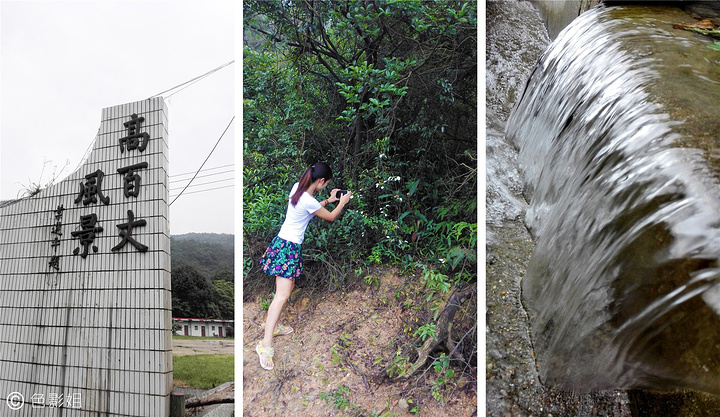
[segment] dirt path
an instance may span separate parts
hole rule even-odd
[[[413,309],[404,309],[395,299],[395,291],[404,280],[392,273],[380,278],[381,287],[377,289],[361,288],[345,293],[328,294],[316,301],[298,291],[295,299],[290,300],[281,321],[295,330],[291,335],[275,337],[275,369],[271,371],[262,370],[254,347],[262,336],[262,327],[266,313],[257,302],[245,302],[243,308],[244,416],[249,417],[287,415],[325,416],[338,415],[360,415],[362,409],[365,415],[412,415],[408,411],[417,406],[420,411],[415,415],[471,416],[477,413],[477,402],[474,385],[465,377],[461,377],[446,390],[440,391],[446,403],[442,405],[432,397],[431,388],[437,377],[434,371],[427,372],[420,378],[402,381],[389,380],[384,370],[395,357],[399,344],[395,338],[404,331],[404,322]]]
[[[234,354],[234,349],[235,343],[234,339],[220,338],[212,340],[204,339],[191,340],[187,339],[173,339],[173,354],[176,355],[212,354]]]

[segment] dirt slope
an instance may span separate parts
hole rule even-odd
[[[394,358],[403,334],[412,333],[408,322],[413,320],[413,309],[405,307],[397,301],[396,292],[407,280],[391,270],[379,278],[379,287],[374,289],[364,286],[342,292],[312,296],[296,289],[281,319],[282,323],[293,327],[295,331],[291,335],[275,337],[275,369],[271,371],[262,370],[254,347],[261,338],[266,313],[256,301],[244,303],[243,331],[244,399],[243,410],[246,417],[285,415],[328,416],[349,416],[414,415],[408,412],[417,406],[417,415],[436,416],[471,416],[477,414],[476,379],[461,375],[447,388],[439,391],[445,401],[445,406],[432,397],[432,389],[439,373],[431,369],[418,377],[400,381],[388,379],[384,370]]]

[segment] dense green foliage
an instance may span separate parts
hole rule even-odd
[[[328,188],[352,189],[354,196],[341,218],[332,224],[315,220],[308,229],[303,250],[306,274],[313,276],[312,282],[334,287],[353,273],[363,276],[363,271],[374,264],[394,264],[406,269],[438,270],[433,276],[445,277],[438,288],[447,291],[450,286],[476,280],[477,211],[476,2],[450,1],[342,1],[287,2],[244,1],[245,37],[244,60],[244,286],[249,291],[264,279],[256,262],[284,219],[288,192],[308,165],[318,160],[330,163],[336,175]]]
[[[224,272],[234,273],[234,235],[203,233],[205,234],[192,233],[183,235],[171,236],[171,261],[173,267],[188,264],[195,266],[203,275],[211,278]]]
[[[234,319],[234,239],[232,235],[205,234],[189,234],[171,237],[172,289],[172,299],[173,317],[198,318]]]

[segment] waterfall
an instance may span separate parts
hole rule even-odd
[[[720,135],[720,53],[707,47],[713,41],[671,26],[688,18],[677,9],[635,6],[609,7],[601,6],[584,13],[559,34],[540,59],[507,123],[506,135],[520,150],[520,163],[528,207],[524,220],[536,239],[536,247],[522,283],[523,300],[529,315],[538,371],[545,384],[582,393],[600,389],[693,389],[720,394],[720,194],[718,152]]]

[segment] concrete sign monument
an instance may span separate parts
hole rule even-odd
[[[172,381],[170,243],[168,213],[168,142],[166,105],[161,97],[103,109],[99,134],[85,164],[66,179],[31,197],[0,204],[0,416],[168,416]]]

